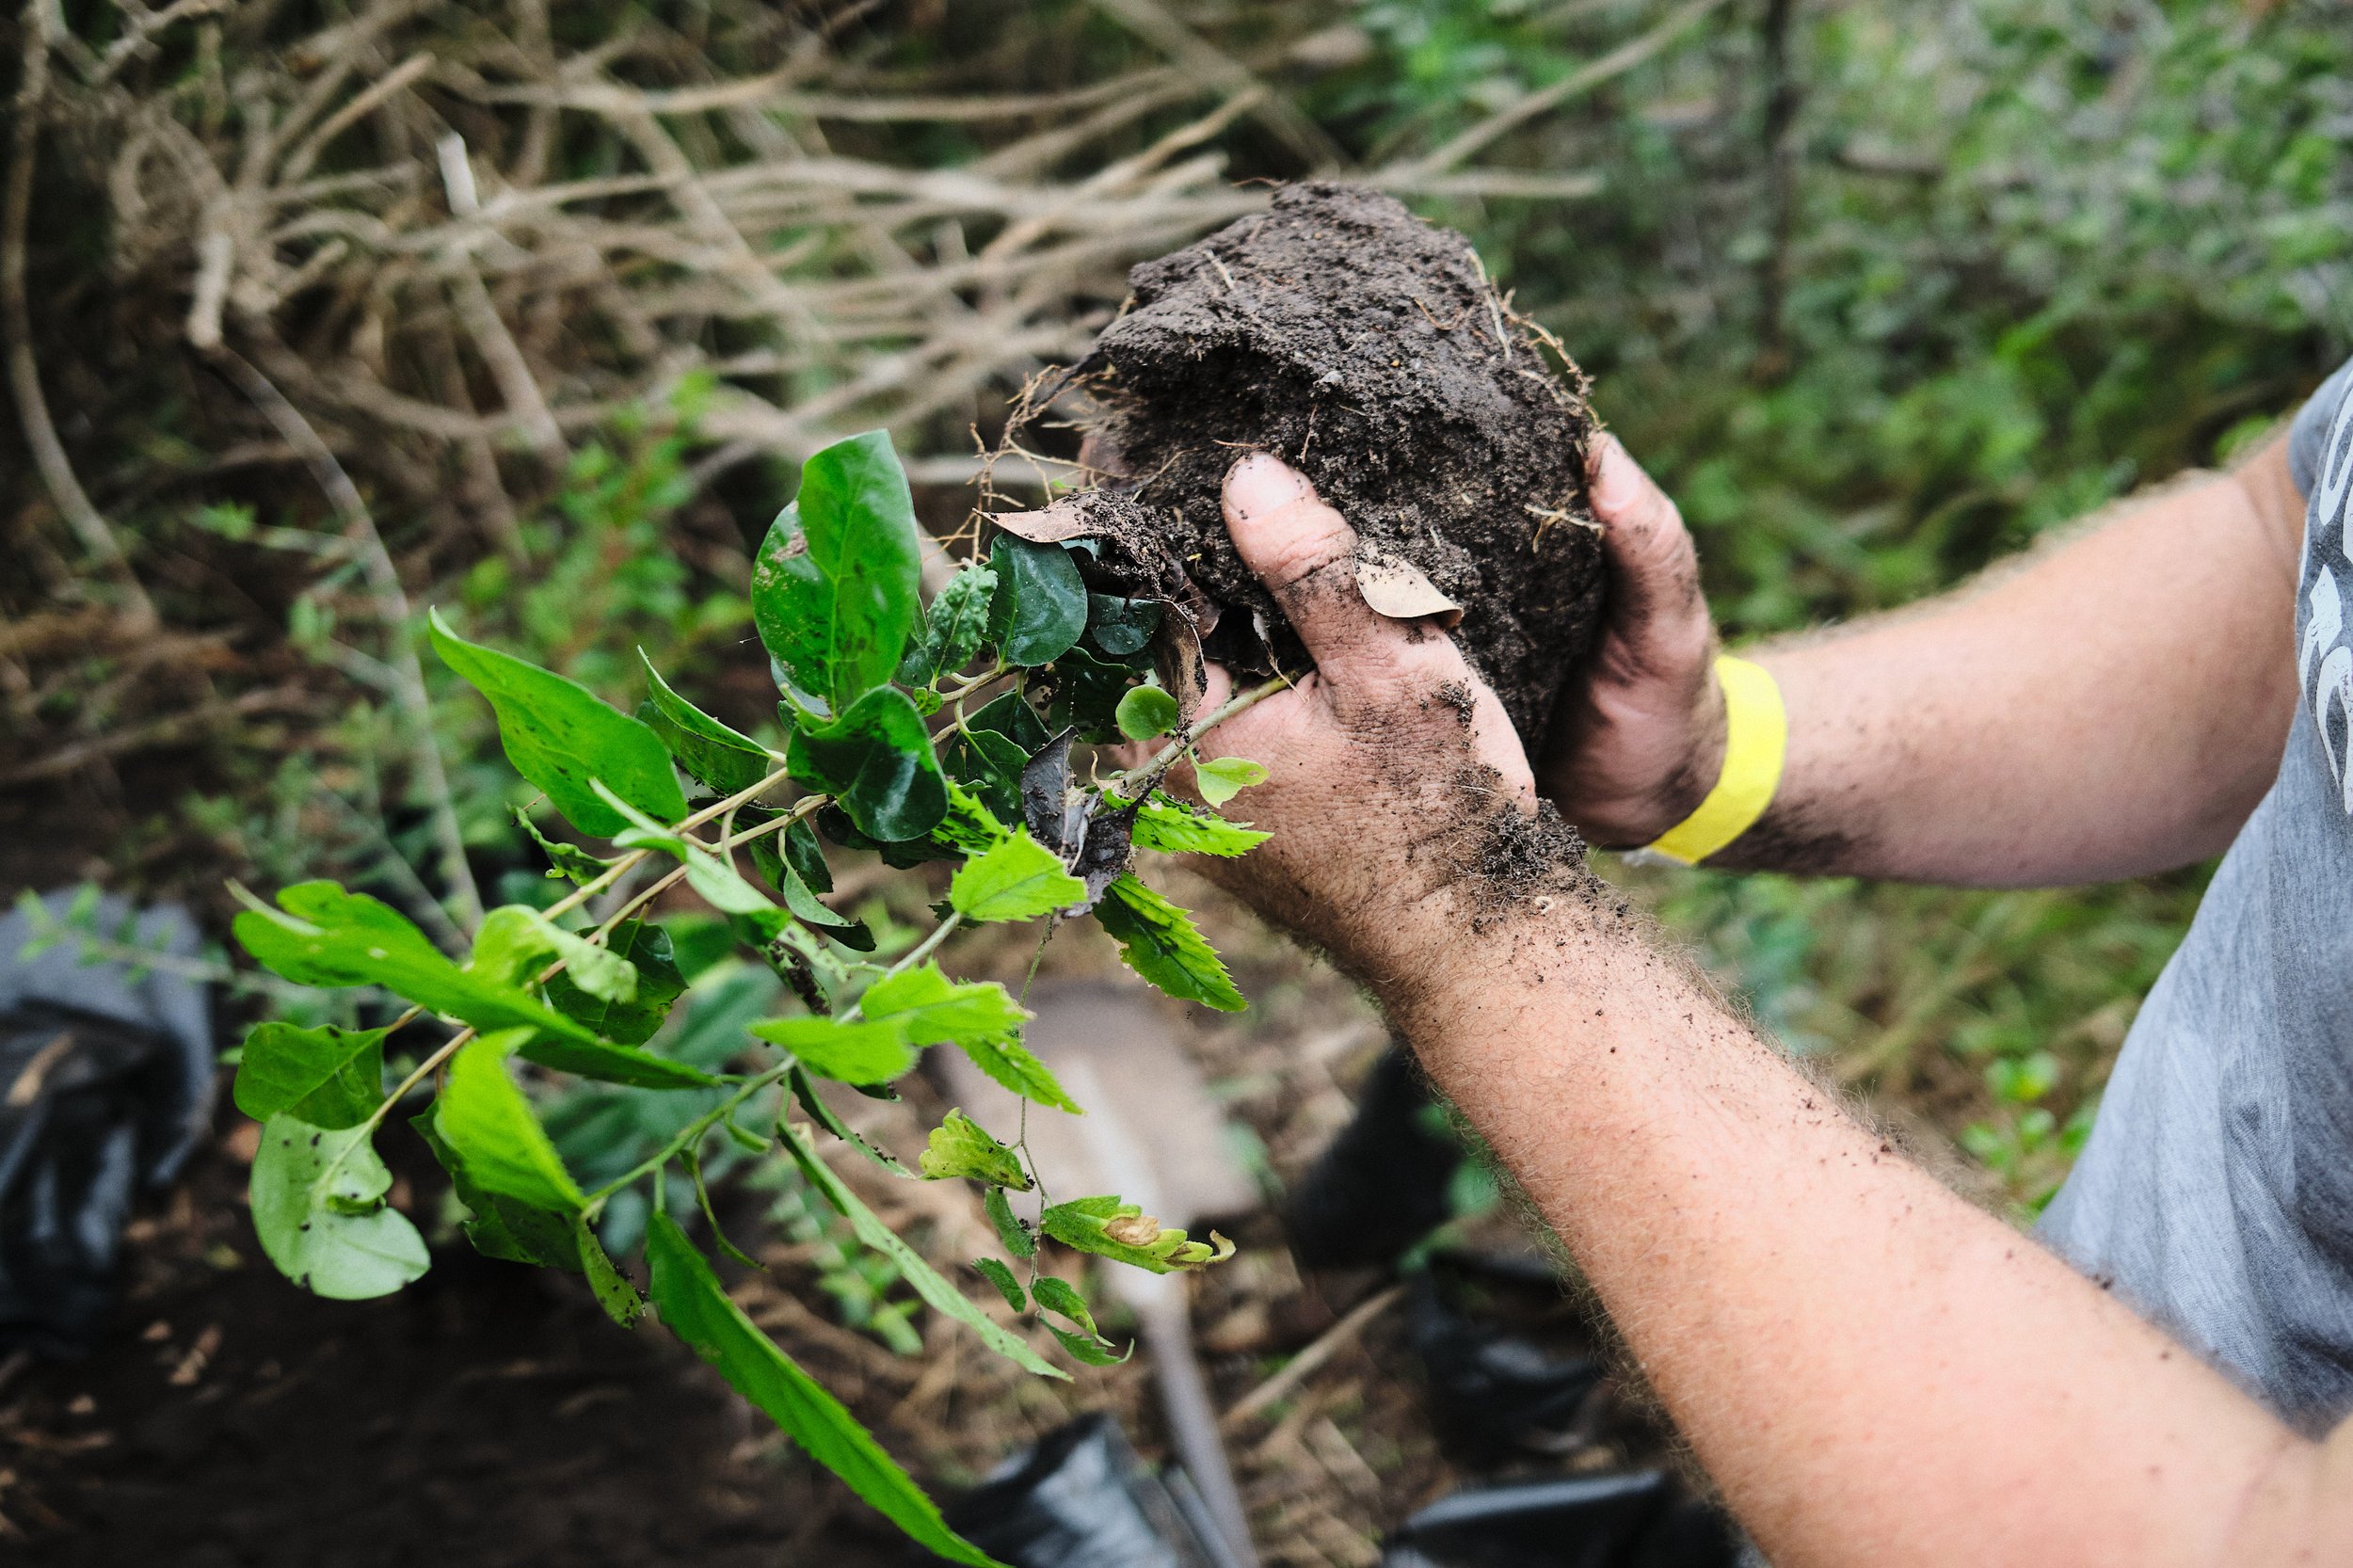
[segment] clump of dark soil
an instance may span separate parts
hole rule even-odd
[[[1067,502],[1106,542],[1096,567],[1130,591],[1154,591],[1190,608],[1204,654],[1249,675],[1305,664],[1298,641],[1235,553],[1223,523],[1219,488],[1244,449],[1269,450],[1302,471],[1357,530],[1369,558],[1416,567],[1464,612],[1456,635],[1525,738],[1536,740],[1557,693],[1593,638],[1603,589],[1598,532],[1586,499],[1585,464],[1592,426],[1582,374],[1546,335],[1512,313],[1462,235],[1419,221],[1390,197],[1357,186],[1307,183],[1280,191],[1269,210],[1131,272],[1132,307],[1106,329],[1071,378],[1099,405],[1093,434],[1127,477]]]

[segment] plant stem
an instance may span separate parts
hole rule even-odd
[[[551,919],[573,909],[611,885],[645,859],[652,851],[640,849],[630,852],[600,875],[542,912]],[[737,808],[787,779],[788,774],[780,768],[741,792],[706,808],[683,820],[678,826],[681,834]],[[813,796],[796,806],[792,820],[816,808],[809,801],[822,805],[828,797]]]
[[[759,1092],[778,1082],[797,1064],[797,1059],[790,1056],[780,1064],[745,1082],[735,1093],[672,1138],[665,1146],[619,1176],[586,1194],[584,1211],[592,1220],[610,1197],[644,1176],[654,1174],[682,1151],[697,1144],[721,1120]]]

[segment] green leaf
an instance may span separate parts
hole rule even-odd
[[[919,1164],[924,1179],[969,1179],[1027,1192],[1032,1183],[1016,1154],[958,1109],[953,1109],[931,1134]]]
[[[859,695],[890,681],[916,624],[920,603],[920,548],[911,495],[888,433],[876,429],[824,448],[804,463],[799,494],[772,525],[753,568],[751,596],[756,625],[767,649],[800,691],[824,698],[834,712],[843,712]]]
[[[477,932],[468,970],[499,985],[524,987],[536,984],[536,975],[551,958],[562,958],[573,985],[589,995],[609,1001],[630,1002],[635,998],[638,973],[627,958],[556,925],[536,908],[521,904],[502,906],[487,913]]]
[[[659,737],[674,760],[693,776],[722,795],[731,796],[746,790],[776,770],[766,748],[691,703],[672,690],[640,647],[639,655],[649,682],[648,697],[637,714]]]
[[[459,639],[434,612],[429,615],[429,633],[441,661],[491,701],[507,758],[520,775],[545,792],[557,809],[582,832],[606,837],[621,829],[623,820],[591,792],[590,780],[599,779],[638,809],[668,822],[683,817],[688,809],[666,748],[648,727],[615,710],[579,683],[512,656]]]
[[[1131,741],[1148,741],[1176,728],[1182,716],[1176,697],[1159,686],[1146,684],[1131,688],[1119,699],[1114,713],[1114,722],[1121,733]]]
[[[899,1021],[893,1019],[843,1021],[814,1016],[769,1020],[751,1026],[750,1034],[790,1049],[812,1074],[854,1084],[883,1083],[903,1075],[914,1066],[919,1053]]]
[[[1155,1273],[1166,1273],[1219,1262],[1232,1255],[1234,1245],[1212,1230],[1209,1241],[1193,1241],[1181,1230],[1164,1227],[1139,1208],[1115,1196],[1095,1196],[1052,1206],[1040,1214],[1039,1226],[1046,1235],[1075,1250],[1124,1262]]]
[[[886,1256],[910,1287],[929,1304],[970,1326],[988,1346],[1025,1369],[1041,1376],[1064,1377],[1020,1337],[1000,1326],[869,1209],[821,1158],[789,1128],[781,1141],[799,1164],[804,1176],[849,1223],[859,1242]]]
[[[792,776],[808,787],[829,792],[859,831],[885,842],[916,839],[931,831],[946,810],[945,783],[923,719],[904,692],[883,686],[859,696],[836,721],[796,728],[787,747]]]
[[[1013,1256],[1026,1259],[1035,1255],[1036,1240],[1031,1229],[1013,1214],[1005,1190],[992,1186],[984,1191],[984,1208],[1001,1242]]]
[[[1099,659],[1081,647],[1069,649],[1055,660],[1047,678],[1048,722],[1057,728],[1075,728],[1080,741],[1094,744],[1120,739],[1116,719],[1119,705],[1134,688],[1144,673],[1140,668]]]
[[[1088,635],[1102,652],[1116,659],[1137,653],[1144,648],[1161,620],[1164,606],[1161,600],[1141,598],[1123,598],[1090,593]]]
[[[506,1057],[520,1042],[520,1032],[502,1032],[481,1037],[458,1051],[449,1064],[447,1083],[435,1107],[436,1128],[463,1163],[471,1182],[479,1190],[534,1208],[570,1216],[579,1212],[586,1200],[504,1065]]]
[[[913,1178],[914,1173],[887,1151],[864,1138],[840,1118],[818,1092],[808,1073],[797,1064],[789,1072],[788,1080],[794,1098],[816,1124],[841,1141],[852,1145],[879,1166],[901,1177]]]
[[[1011,832],[982,799],[952,779],[948,786],[948,807],[938,826],[933,830],[934,842],[969,854],[985,851],[1010,839]]]
[[[770,1341],[727,1296],[716,1276],[668,1215],[656,1212],[648,1224],[648,1256],[651,1271],[650,1295],[666,1327],[716,1368],[732,1387],[769,1416],[783,1432],[919,1544],[946,1559],[978,1568],[1001,1568],[993,1560],[946,1527],[936,1506],[838,1401]]]
[[[1131,838],[1136,847],[1166,853],[1195,853],[1228,857],[1241,856],[1273,836],[1178,800],[1157,790],[1138,807]],[[1136,804],[1107,791],[1106,806],[1115,808]]]
[[[921,633],[911,643],[897,674],[901,684],[923,686],[959,670],[973,660],[984,639],[998,576],[991,568],[974,562],[960,568],[946,584],[927,610]]]
[[[644,1304],[632,1283],[618,1271],[584,1214],[573,1217],[575,1246],[592,1293],[615,1322],[624,1329],[633,1328],[644,1310]]]
[[[1011,1309],[1017,1313],[1027,1311],[1028,1298],[1010,1269],[1000,1260],[984,1257],[972,1260],[972,1266],[995,1286]]]
[[[1132,1344],[1128,1354],[1112,1354],[1105,1341],[1062,1329],[1051,1323],[1045,1323],[1045,1327],[1073,1358],[1090,1367],[1106,1368],[1123,1364],[1133,1352]]]
[[[950,885],[949,904],[968,919],[978,922],[1029,920],[1086,902],[1086,884],[1069,873],[1059,858],[1032,837],[1025,826],[999,845],[969,859],[955,873]]]
[[[642,1045],[657,1032],[686,987],[686,979],[675,961],[670,935],[661,926],[632,920],[613,930],[605,949],[631,964],[637,977],[633,996],[625,1002],[593,995],[576,985],[568,971],[554,975],[545,988],[550,1005],[604,1037],[624,1045]]]
[[[438,1120],[442,1106],[438,1102],[409,1123],[450,1176],[454,1193],[470,1214],[460,1226],[470,1243],[485,1256],[545,1267],[577,1271],[584,1266],[576,1235],[579,1214],[525,1204],[485,1189],[473,1180],[465,1160],[441,1134]]]
[[[517,808],[513,812],[514,818],[550,860],[550,876],[566,878],[575,886],[584,886],[596,880],[611,868],[615,861],[594,856],[576,845],[551,839],[542,832],[524,808]]]
[[[368,1120],[384,1098],[382,1044],[390,1030],[349,1032],[330,1027],[307,1029],[281,1022],[264,1022],[248,1033],[234,1081],[233,1097],[239,1111],[260,1122],[283,1113],[318,1128],[344,1129]]]
[[[807,820],[797,820],[781,833],[783,859],[813,893],[823,894],[834,890],[832,874],[814,829]]]
[[[430,1264],[426,1249],[413,1224],[383,1202],[392,1185],[391,1173],[371,1144],[372,1125],[328,1130],[280,1113],[265,1122],[251,1174],[250,1203],[255,1232],[265,1254],[284,1275],[321,1297],[341,1300],[369,1299],[391,1293],[424,1274]]]
[[[912,1044],[922,1046],[1000,1037],[1016,1032],[1030,1016],[998,982],[952,982],[934,959],[924,964],[875,981],[860,999],[860,1009],[869,1019],[888,1019],[899,1026]]]
[[[1213,807],[1222,805],[1243,789],[1264,783],[1269,772],[1262,763],[1238,757],[1225,757],[1195,761],[1194,768],[1196,788],[1206,803]]]
[[[1016,1039],[1008,1036],[955,1042],[981,1071],[1010,1092],[1039,1104],[1073,1114],[1084,1113],[1040,1060]]]
[[[271,971],[298,984],[327,987],[376,985],[485,1032],[526,1025],[541,1032],[520,1054],[540,1064],[589,1078],[652,1088],[700,1086],[714,1081],[708,1074],[633,1048],[601,1042],[592,1032],[519,990],[457,968],[403,917],[371,897],[348,892],[331,881],[316,881],[292,886],[279,893],[280,910],[251,908],[236,916],[232,931],[248,952]]]
[[[1122,959],[1137,973],[1171,996],[1231,1013],[1247,1009],[1225,965],[1185,911],[1136,879],[1132,873],[1124,873],[1111,884],[1093,912],[1103,929],[1120,943]]]
[[[1084,1331],[1090,1336],[1100,1337],[1097,1326],[1083,1297],[1066,1282],[1049,1273],[1041,1273],[1033,1287],[1033,1293],[1040,1308],[1060,1315]]]
[[[1086,588],[1069,553],[1057,544],[1036,544],[1001,533],[991,547],[990,560],[998,580],[988,622],[988,636],[1000,647],[1006,661],[1019,667],[1036,667],[1051,662],[1076,645],[1086,625],[1089,606]]]

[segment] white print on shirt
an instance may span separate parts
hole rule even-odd
[[[2353,775],[2335,740],[2331,721],[2338,712],[2344,714],[2347,751],[2353,752],[2353,648],[2344,643],[2345,616],[2342,589],[2326,555],[2331,542],[2334,555],[2350,567],[2344,529],[2344,509],[2353,488],[2353,395],[2339,405],[2326,440],[2323,472],[2308,513],[2312,579],[2306,597],[2306,616],[2298,645],[2298,674],[2331,776],[2338,784],[2345,810],[2353,816]]]

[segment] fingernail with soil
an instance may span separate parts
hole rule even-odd
[[[1590,482],[1591,498],[1596,511],[1606,515],[1619,510],[1633,501],[1638,493],[1641,476],[1640,469],[1614,436],[1604,434],[1594,443]]]
[[[1229,471],[1224,486],[1224,503],[1235,517],[1245,521],[1269,514],[1313,493],[1307,480],[1281,460],[1266,453],[1253,453],[1239,460]]]

